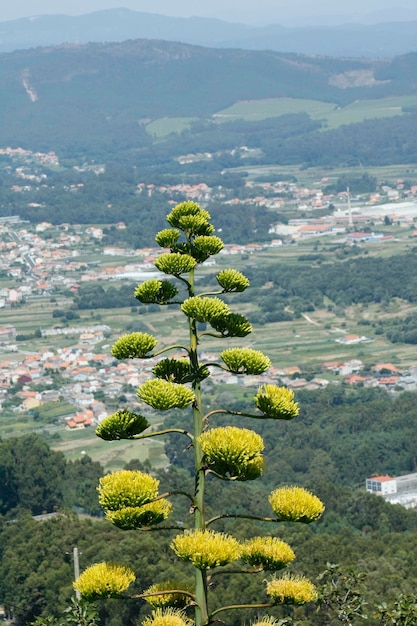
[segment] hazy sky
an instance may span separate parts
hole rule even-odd
[[[382,21],[389,19],[417,18],[417,4],[416,0],[352,0],[345,2],[338,0],[290,0],[212,0],[9,0],[0,0],[0,22],[35,15],[58,13],[72,15],[88,13],[96,10],[123,7],[135,10],[184,17],[194,16],[213,17],[230,21],[252,23],[256,24],[293,22],[294,19],[307,23],[311,21],[328,21],[320,18],[326,16],[337,22],[362,19],[371,14],[371,21]]]

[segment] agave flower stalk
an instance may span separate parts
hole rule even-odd
[[[156,243],[166,250],[155,260],[155,266],[170,279],[151,279],[136,287],[135,297],[145,304],[178,305],[186,320],[188,341],[155,350],[158,340],[147,333],[129,333],[114,343],[112,354],[119,359],[151,359],[173,350],[180,350],[184,356],[160,359],[152,370],[153,378],[143,382],[136,392],[141,401],[156,410],[185,409],[192,413],[192,425],[186,429],[169,428],[148,432],[149,423],[143,415],[125,409],[112,414],[97,428],[97,434],[105,440],[141,439],[179,432],[188,438],[194,454],[194,491],[175,490],[160,494],[158,490],[159,480],[141,472],[116,472],[101,479],[99,488],[100,502],[105,510],[107,519],[122,529],[155,530],[161,528],[181,531],[172,541],[170,547],[179,559],[194,566],[194,584],[171,581],[156,583],[142,593],[133,597],[146,599],[154,609],[143,626],[189,626],[189,612],[194,609],[194,626],[208,626],[218,614],[226,610],[250,608],[268,608],[280,603],[301,604],[315,599],[315,589],[307,579],[283,576],[267,583],[268,603],[236,604],[218,608],[210,613],[208,601],[210,577],[222,574],[256,574],[267,571],[275,572],[288,566],[295,556],[290,547],[276,537],[257,537],[240,544],[234,537],[213,530],[210,526],[220,519],[239,518],[275,523],[293,521],[309,523],[321,517],[324,506],[313,494],[299,488],[283,487],[272,492],[269,499],[274,515],[270,517],[224,512],[207,519],[205,513],[205,484],[208,477],[234,481],[253,480],[261,476],[265,468],[262,437],[254,431],[232,425],[218,428],[211,427],[210,420],[219,414],[258,419],[290,420],[298,416],[298,405],[291,390],[268,383],[260,387],[254,399],[255,413],[219,408],[203,413],[202,385],[210,375],[210,367],[215,367],[236,375],[261,375],[272,365],[269,357],[251,348],[232,347],[220,352],[221,363],[200,361],[198,344],[209,337],[224,339],[245,337],[252,332],[252,324],[243,314],[234,312],[219,295],[243,292],[250,282],[241,272],[231,268],[220,270],[215,277],[219,286],[210,291],[196,292],[196,267],[223,249],[223,242],[214,233],[209,213],[193,202],[187,200],[173,208],[167,217],[169,227],[156,234]],[[104,565],[99,567],[110,579],[108,583],[103,579],[98,586],[95,569],[87,578],[83,588],[85,596],[112,597],[126,590],[131,581],[131,576],[112,565],[108,568]],[[192,524],[185,530],[177,524],[161,526],[173,509],[168,497],[183,495],[191,502]],[[258,626],[277,623],[266,615]],[[240,569],[232,564],[240,558],[244,565]],[[179,280],[182,284],[181,293],[174,283]]]

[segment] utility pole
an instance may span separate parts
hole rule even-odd
[[[77,580],[80,574],[79,561],[79,555],[78,548],[74,546],[73,550],[73,554],[74,574],[74,580]],[[80,600],[81,596],[80,592],[76,589],[75,591],[77,600]]]

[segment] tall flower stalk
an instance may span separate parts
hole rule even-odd
[[[253,414],[220,408],[203,413],[202,387],[212,368],[217,367],[236,375],[260,375],[271,366],[269,358],[261,352],[250,348],[229,348],[220,354],[221,363],[203,363],[199,351],[200,343],[210,337],[221,338],[246,337],[253,329],[244,315],[233,312],[220,296],[244,291],[249,285],[248,279],[236,269],[222,269],[216,277],[219,288],[196,294],[195,273],[198,266],[223,248],[223,242],[214,233],[209,213],[193,202],[183,202],[172,209],[167,218],[170,227],[157,233],[156,242],[168,251],[161,254],[155,262],[156,269],[170,278],[150,279],[135,289],[135,297],[144,304],[178,305],[187,319],[189,335],[188,344],[157,348],[157,339],[146,333],[131,333],[120,338],[113,346],[112,353],[118,359],[145,359],[162,355],[172,350],[184,352],[184,358],[161,358],[153,370],[154,378],[145,382],[137,391],[138,397],[154,409],[163,411],[178,408],[192,411],[192,429],[170,428],[148,433],[149,424],[145,417],[129,410],[118,411],[104,420],[97,429],[97,435],[107,440],[122,439],[141,439],[176,432],[187,436],[194,450],[195,485],[193,492],[177,491],[159,495],[159,481],[147,474],[126,470],[107,475],[100,481],[99,496],[108,520],[123,529],[176,528],[179,532],[172,540],[171,547],[178,558],[192,563],[195,573],[194,586],[171,581],[157,582],[140,595],[155,609],[144,622],[145,626],[208,626],[221,611],[251,607],[259,609],[285,603],[301,604],[315,600],[316,588],[306,578],[287,575],[279,577],[276,572],[288,566],[295,556],[289,545],[274,537],[259,537],[243,543],[231,536],[212,530],[211,525],[221,518],[236,517],[274,522],[293,521],[307,523],[317,520],[325,508],[318,498],[304,489],[286,486],[274,490],[269,499],[273,513],[271,517],[254,516],[222,512],[210,519],[205,515],[205,485],[208,474],[223,480],[253,480],[262,475],[264,468],[262,437],[252,430],[230,426],[215,429],[210,423],[219,414],[264,419],[292,419],[299,414],[292,390],[271,384],[262,385],[255,396]],[[267,582],[265,592],[270,600],[255,604],[239,604],[218,608],[210,613],[207,572],[241,559],[239,573],[274,572],[274,577]],[[117,564],[101,564],[86,570],[74,586],[88,599],[124,594],[135,576]],[[172,513],[169,497],[180,493],[190,500],[192,521],[186,527],[161,525]],[[268,616],[263,622],[274,623]]]

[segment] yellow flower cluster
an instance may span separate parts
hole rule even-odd
[[[167,228],[160,231],[156,234],[155,239],[156,243],[161,247],[166,248],[172,248],[177,242],[180,236],[180,231],[176,229],[171,229]]]
[[[232,348],[222,352],[220,356],[230,371],[237,374],[257,375],[261,374],[271,367],[271,362],[269,358],[260,351],[249,348]]]
[[[151,279],[142,283],[135,289],[134,295],[141,303],[157,303],[162,304],[174,298],[178,293],[178,289],[173,284],[166,280]]]
[[[305,489],[298,487],[292,487],[288,486],[277,489],[270,494],[269,501],[272,508],[277,517],[281,521],[288,521],[309,523],[318,520],[324,511],[324,506],[320,499]]]
[[[106,511],[106,519],[118,527],[124,530],[131,530],[155,525],[165,520],[169,516],[173,509],[172,505],[167,499],[163,499],[151,502],[138,507],[125,507],[117,511]]]
[[[157,344],[157,339],[150,334],[138,332],[128,334],[124,335],[117,340],[113,346],[111,352],[114,357],[118,359],[137,358],[145,358],[149,352],[152,351]]]
[[[295,555],[291,547],[285,542],[275,537],[256,537],[246,541],[242,546],[241,555],[242,560],[252,566],[266,570],[275,571],[285,567],[294,560]]]
[[[237,559],[240,553],[240,546],[237,540],[230,536],[225,534],[207,530],[197,530],[195,531],[186,531],[182,534],[175,537],[171,544],[171,548],[179,558],[185,561],[189,561],[196,567],[200,569],[210,569],[215,567],[222,566]]]
[[[167,220],[170,225],[183,231],[189,238],[204,235],[209,235],[215,231],[214,227],[208,222],[211,218],[210,214],[196,203],[192,201],[185,201],[175,206],[167,216]]]
[[[299,605],[316,600],[317,596],[317,591],[315,586],[307,578],[300,576],[292,576],[288,575],[281,578],[276,578],[267,583],[266,593],[277,603],[294,604]]]
[[[151,615],[145,618],[142,623],[142,626],[190,626],[193,622],[181,611],[170,608],[164,609],[159,608],[152,612]]]
[[[299,409],[298,404],[294,400],[294,392],[287,388],[278,386],[271,384],[266,384],[259,389],[257,394],[254,399],[257,408],[267,417],[277,419],[281,419],[290,420],[299,415]]]
[[[191,600],[189,596],[178,592],[169,593],[172,590],[182,590],[190,593],[194,593],[194,588],[186,582],[182,581],[174,581],[170,580],[164,582],[153,584],[143,594],[155,594],[159,592],[165,592],[158,595],[151,595],[144,598],[152,607],[157,608],[169,607],[176,608],[184,608]]]
[[[210,469],[222,476],[239,480],[252,480],[258,478],[264,471],[264,461],[262,454],[264,444],[261,436],[251,430],[228,426],[212,429],[200,435],[199,441],[204,454],[204,459]]]
[[[159,256],[154,263],[158,270],[166,274],[177,276],[181,274],[190,272],[196,265],[197,261],[191,256],[187,254],[168,252],[170,253],[165,253]]]
[[[161,379],[152,379],[144,383],[137,391],[138,397],[144,402],[157,410],[165,411],[174,408],[184,408],[192,403],[195,398],[194,393],[187,387],[183,385]]]
[[[220,271],[217,275],[216,278],[219,284],[225,292],[243,292],[250,285],[249,281],[247,277],[237,270],[228,268]]]
[[[230,314],[230,310],[227,304],[223,302],[220,298],[214,297],[205,297],[193,296],[184,301],[181,307],[181,309],[187,317],[193,318],[202,323],[206,322],[210,323],[212,319]]]
[[[224,244],[222,240],[218,237],[213,235],[200,235],[195,238],[192,246],[191,253],[193,257],[197,259],[198,262],[203,262],[211,256],[215,255],[219,252],[224,248]]]
[[[106,519],[124,530],[144,527],[157,524],[166,519],[173,509],[171,503],[164,499],[153,501],[158,495],[159,481],[148,474],[138,471],[122,470],[106,475],[100,479],[98,490],[99,494],[99,502],[106,512]]]
[[[134,572],[129,568],[120,564],[109,562],[110,563],[103,562],[88,567],[77,579],[73,584],[74,588],[79,591],[84,600],[92,600],[117,596],[124,592],[136,578]]]
[[[119,510],[125,507],[137,507],[147,503],[157,497],[158,491],[159,481],[148,474],[139,471],[125,470],[121,470],[106,475],[100,479],[98,488],[100,505],[106,510],[114,511]]]

